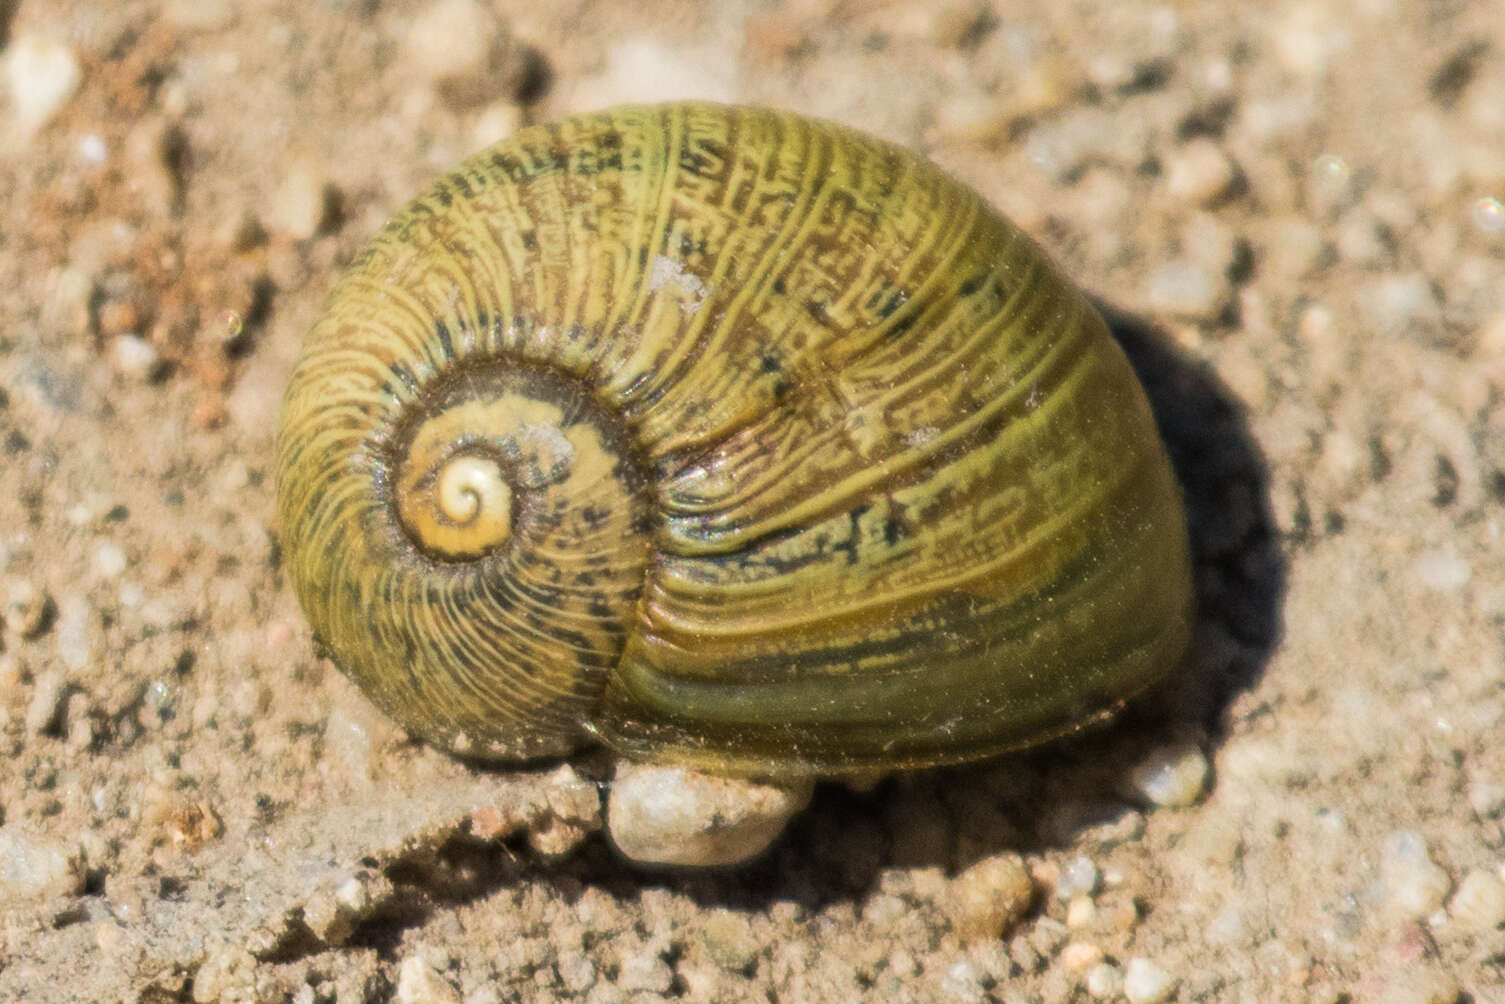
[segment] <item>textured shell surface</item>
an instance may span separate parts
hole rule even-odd
[[[315,633],[337,664],[408,730],[456,752],[493,759],[560,755],[593,737],[626,754],[739,773],[820,773],[961,761],[1041,741],[1099,718],[1166,673],[1187,646],[1192,618],[1191,574],[1181,497],[1141,387],[1102,320],[1038,247],[973,193],[915,154],[835,125],[770,110],[675,103],[617,109],[527,129],[461,164],[394,217],[349,267],[307,338],[286,393],[277,446],[277,496],[287,569]]]

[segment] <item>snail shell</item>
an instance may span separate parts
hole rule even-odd
[[[318,640],[377,703],[412,732],[466,755],[508,759],[564,754],[591,736],[626,754],[732,773],[809,774],[961,761],[1040,741],[1098,719],[1161,676],[1186,648],[1192,615],[1191,578],[1181,497],[1140,385],[1101,319],[1035,244],[972,193],[914,154],[843,128],[770,110],[675,103],[619,109],[528,129],[465,162],[392,219],[349,268],[308,337],[286,393],[277,445],[277,494],[287,568]]]

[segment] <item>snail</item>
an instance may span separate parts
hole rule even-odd
[[[1041,742],[1103,719],[1165,674],[1187,648],[1194,610],[1182,497],[1140,384],[1098,313],[1037,246],[975,194],[920,156],[839,126],[768,109],[679,103],[615,109],[528,128],[464,162],[386,223],[336,284],[289,378],[276,443],[277,502],[286,566],[317,641],[380,707],[413,734],[469,758],[516,760],[561,756],[592,739],[626,756],[731,775],[822,776],[959,762]]]

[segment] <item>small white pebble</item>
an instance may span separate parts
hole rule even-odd
[[[109,150],[103,138],[96,133],[91,132],[85,134],[79,138],[77,146],[78,154],[81,160],[90,165],[97,165],[103,163],[108,157]]]
[[[6,75],[17,131],[23,139],[28,138],[44,125],[73,95],[81,79],[81,70],[71,50],[61,43],[34,35],[23,35],[14,39],[7,48]]]
[[[1154,269],[1149,278],[1146,293],[1147,305],[1152,310],[1171,314],[1188,319],[1211,319],[1222,307],[1229,293],[1227,280],[1205,266],[1185,259],[1170,261]]]
[[[1098,963],[1087,972],[1085,981],[1088,992],[1094,997],[1100,999],[1117,998],[1123,991],[1124,982],[1122,971],[1116,966],[1109,963]]]
[[[57,670],[49,670],[39,673],[34,683],[32,693],[24,718],[24,726],[27,734],[31,736],[41,735],[56,727],[61,723],[68,695],[68,688],[63,673]]]
[[[1416,328],[1432,327],[1440,322],[1441,310],[1436,293],[1429,279],[1420,273],[1409,274],[1385,277],[1366,284],[1358,290],[1357,303],[1362,317],[1376,333],[1394,336],[1405,334]]]
[[[1472,567],[1466,559],[1453,552],[1440,550],[1427,552],[1413,561],[1412,572],[1417,582],[1425,588],[1437,592],[1454,592],[1466,586],[1471,579]]]
[[[1080,896],[1090,897],[1097,891],[1099,880],[1099,872],[1093,861],[1085,855],[1077,855],[1064,863],[1061,868],[1060,875],[1055,888],[1055,894],[1060,899],[1069,901]]]
[[[106,579],[112,579],[123,573],[128,565],[128,559],[123,549],[111,541],[101,541],[95,547],[93,557],[93,566],[97,574]]]
[[[629,955],[622,960],[617,982],[621,989],[629,991],[644,991],[656,994],[666,994],[674,983],[673,971],[656,950],[646,949]]]
[[[144,338],[134,334],[123,334],[115,337],[111,343],[111,353],[117,372],[130,379],[149,382],[160,374],[162,365],[160,355],[154,346]]]
[[[1068,905],[1065,922],[1068,928],[1078,930],[1089,927],[1095,922],[1097,915],[1096,905],[1090,897],[1080,896],[1072,899]]]
[[[1408,831],[1394,831],[1385,838],[1382,852],[1381,869],[1388,905],[1396,915],[1408,918],[1424,918],[1442,907],[1452,885],[1447,873],[1431,859],[1426,843],[1418,834]]]
[[[1262,231],[1261,267],[1282,276],[1300,278],[1318,271],[1329,256],[1329,250],[1318,227],[1302,218],[1292,216],[1274,219]]]
[[[1086,941],[1071,941],[1061,949],[1059,958],[1062,965],[1069,971],[1075,973],[1084,973],[1102,961],[1104,954],[1100,946]]]
[[[969,960],[962,959],[947,967],[941,979],[941,988],[946,992],[950,999],[981,1004],[986,998],[981,977],[975,964]]]
[[[397,1004],[460,1004],[461,999],[458,991],[445,980],[426,959],[418,955],[406,957],[400,964],[394,998]]]
[[[1478,932],[1491,932],[1505,923],[1505,883],[1497,873],[1482,869],[1473,869],[1465,875],[1449,903],[1449,912],[1456,920]]]
[[[329,221],[332,209],[338,197],[332,183],[327,179],[322,166],[305,159],[292,162],[273,195],[266,216],[267,224],[275,231],[284,233],[295,240],[307,240],[319,234]]]
[[[781,833],[790,818],[807,805],[814,786],[807,780],[781,785],[714,776],[678,767],[625,763],[618,766],[608,797],[607,828],[613,844],[625,857],[643,864],[667,864],[706,867],[739,863],[760,854]]]
[[[1166,167],[1166,190],[1173,198],[1201,205],[1207,205],[1215,202],[1229,191],[1236,176],[1234,164],[1218,145],[1210,139],[1198,138],[1190,141],[1169,156]]]
[[[69,595],[60,600],[55,634],[58,654],[65,667],[76,671],[87,667],[93,651],[93,637],[90,606],[81,596]]]
[[[1190,806],[1197,802],[1206,791],[1210,770],[1208,762],[1201,749],[1193,744],[1186,743],[1162,747],[1153,751],[1131,772],[1129,780],[1134,791],[1150,804],[1162,807],[1178,808]]]
[[[15,825],[0,826],[0,905],[11,900],[40,896],[77,893],[82,887],[83,870],[77,855],[70,855],[64,847],[43,837],[24,830]]]
[[[1129,960],[1125,969],[1123,983],[1123,994],[1131,1004],[1158,1004],[1169,999],[1175,991],[1179,981],[1155,963],[1142,957],[1134,957]]]
[[[1477,816],[1482,819],[1495,818],[1505,813],[1505,785],[1491,779],[1476,778],[1468,785],[1467,796],[1470,807]]]

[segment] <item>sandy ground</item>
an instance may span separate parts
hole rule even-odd
[[[1501,515],[1505,508],[1505,36],[1501,5],[1384,0],[1237,5],[945,0],[936,3],[430,0],[335,2],[0,0],[4,129],[0,168],[0,1000],[55,1001],[951,1000],[1505,1001]],[[593,793],[610,767],[597,755],[525,772],[481,772],[407,740],[315,653],[278,563],[269,468],[279,391],[305,329],[342,265],[382,220],[440,168],[522,124],[624,101],[680,97],[763,102],[833,118],[927,152],[1034,233],[1111,311],[1148,384],[1189,496],[1203,612],[1191,659],[1168,687],[1105,733],[997,763],[890,779],[863,793],[829,785],[765,859],[731,873],[648,875],[619,862],[600,833]],[[1148,805],[1132,771],[1172,747],[1181,766],[1212,765],[1205,793],[1184,808]],[[1000,935],[962,907],[1001,863],[1026,868],[1028,897]]]

